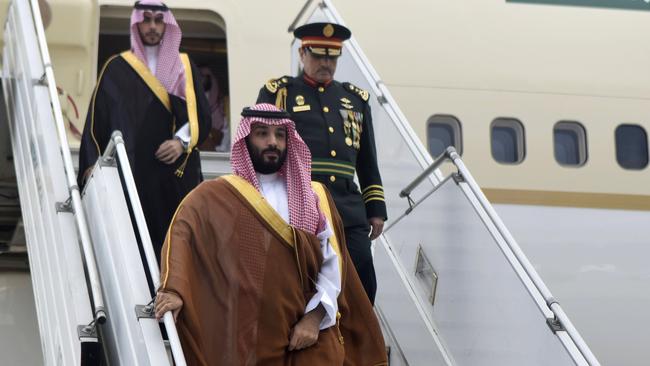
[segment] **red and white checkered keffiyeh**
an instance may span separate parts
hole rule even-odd
[[[245,138],[250,134],[252,125],[258,123],[276,126],[285,126],[287,130],[287,156],[284,164],[278,173],[286,179],[287,185],[290,224],[297,228],[310,233],[317,234],[325,230],[325,218],[323,214],[318,208],[318,199],[311,187],[311,155],[307,146],[296,131],[294,122],[289,119],[275,119],[256,117],[242,117],[232,146],[231,157],[231,166],[234,174],[243,178],[253,185],[257,190],[261,192],[260,186],[246,144]],[[281,111],[272,104],[256,104],[250,109],[260,111]]]
[[[159,45],[158,59],[155,73],[156,77],[170,94],[185,98],[185,76],[184,70],[179,53],[179,49],[182,37],[182,33],[171,11],[171,9],[163,12],[159,11],[153,11],[154,14],[163,13],[163,20],[166,25],[164,34]],[[149,10],[134,9],[131,16],[130,30],[131,50],[145,65],[148,65],[143,43],[136,25],[144,20],[144,12]],[[162,1],[152,0],[140,0],[140,4],[145,5],[163,5]]]

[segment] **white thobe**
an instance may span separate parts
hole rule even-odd
[[[147,60],[147,65],[151,73],[155,76],[156,76],[157,63],[158,57],[159,47],[158,45],[154,46],[149,46],[145,45],[144,47]]]
[[[323,256],[323,262],[315,285],[317,292],[310,300],[306,306],[305,313],[312,311],[321,303],[326,313],[320,324],[321,330],[335,325],[338,309],[337,298],[341,290],[341,276],[338,264],[338,256],[330,244],[328,238],[332,235],[332,231],[328,222],[325,229],[316,236],[320,241],[320,245]],[[275,209],[286,222],[290,222],[288,202],[288,196],[285,179],[276,173],[267,175],[261,174],[257,174],[262,194],[270,205]]]
[[[156,71],[158,58],[159,46],[148,46],[144,45],[147,61],[147,65],[151,73],[156,77]],[[186,122],[176,131],[175,136],[181,139],[184,143],[189,144],[190,138],[189,124]]]

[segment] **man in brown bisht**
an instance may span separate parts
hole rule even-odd
[[[160,318],[166,311],[173,311],[186,358],[189,365],[345,365],[370,366],[387,364],[386,350],[377,319],[347,253],[341,220],[329,195],[322,185],[310,183],[310,153],[286,113],[269,104],[260,104],[245,109],[232,147],[231,162],[234,174],[203,183],[189,194],[180,205],[170,226],[161,256],[161,286],[156,301],[156,316]]]

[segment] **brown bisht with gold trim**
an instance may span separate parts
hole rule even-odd
[[[387,364],[385,345],[375,314],[355,272],[346,249],[341,221],[329,195],[321,185],[313,187],[320,198],[321,208],[329,220],[336,235],[329,240],[339,256],[342,273],[342,292],[338,299],[340,316],[337,325],[321,331],[317,344],[299,351],[288,351],[290,331],[304,314],[306,304],[316,291],[314,285],[322,260],[320,244],[316,236],[294,228],[284,221],[253,186],[239,176],[229,176],[203,183],[189,194],[179,207],[172,222],[162,252],[161,290],[177,293],[184,302],[177,324],[188,365],[301,365],[318,366],[345,365],[370,366]]]
[[[177,206],[185,195],[201,182],[201,173],[199,152],[193,148],[207,137],[211,124],[211,118],[207,101],[201,87],[200,73],[183,53],[180,57],[186,74],[185,99],[168,93],[162,84],[132,52],[126,51],[109,59],[101,71],[88,111],[80,147],[78,184],[83,188],[85,171],[94,165],[105,149],[113,131],[120,130],[123,136],[139,196],[155,250],[160,253],[166,231]],[[174,164],[168,165],[156,159],[155,152],[164,141],[173,138],[176,132],[185,122],[189,122],[191,137],[189,154],[185,152]]]

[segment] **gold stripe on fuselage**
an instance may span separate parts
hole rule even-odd
[[[650,211],[650,196],[642,195],[615,194],[597,193],[573,192],[548,191],[484,188],[483,192],[491,203],[502,204],[535,205],[573,207],[627,210],[641,210]]]

